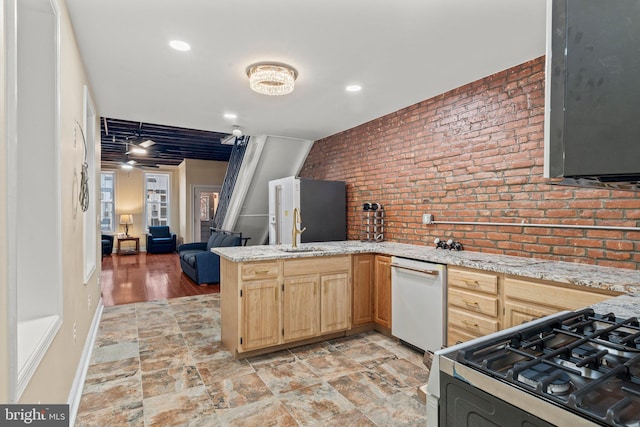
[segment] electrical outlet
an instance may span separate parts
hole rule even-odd
[[[73,339],[75,345],[77,338],[77,322],[74,322],[73,327]]]
[[[423,214],[422,219],[422,223],[425,224],[431,224],[433,221],[433,215],[431,214]]]
[[[91,295],[89,295],[88,298],[88,310],[91,310]]]

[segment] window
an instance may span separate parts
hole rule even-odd
[[[146,196],[145,217],[146,221],[145,226],[146,230],[150,226],[165,225],[169,225],[169,174],[145,173],[145,192]]]
[[[115,177],[114,172],[101,172],[101,207],[100,211],[101,221],[101,231],[105,232],[114,232],[114,200],[114,183]]]

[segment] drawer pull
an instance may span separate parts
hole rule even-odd
[[[463,303],[468,306],[472,306],[479,307],[479,303],[475,301],[471,301],[464,299],[462,299]]]
[[[480,286],[480,283],[476,280],[466,280],[465,278],[464,282],[468,285],[476,287]]]
[[[469,327],[478,328],[479,326],[478,324],[468,320],[464,319],[462,321],[465,326]]]
[[[269,270],[254,270],[255,274],[265,274],[269,273]]]

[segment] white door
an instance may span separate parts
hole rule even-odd
[[[192,235],[193,242],[200,242],[208,240],[210,233],[210,227],[214,226],[213,222],[219,199],[219,194],[221,190],[221,186],[194,186],[193,210]]]

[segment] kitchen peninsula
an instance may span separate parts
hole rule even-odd
[[[357,297],[363,293],[353,291],[362,279],[354,280],[353,259],[358,256],[375,255],[387,257],[395,256],[443,264],[451,271],[460,270],[465,274],[490,274],[500,287],[496,294],[496,328],[502,329],[510,324],[505,306],[509,306],[504,293],[505,289],[521,289],[524,293],[536,286],[552,291],[541,293],[563,298],[587,302],[581,305],[590,305],[606,299],[609,305],[616,305],[613,296],[640,292],[640,271],[466,251],[447,251],[425,246],[389,242],[373,243],[354,241],[302,244],[297,250],[279,245],[219,248],[211,249],[221,257],[221,332],[223,344],[236,356],[258,354],[346,334],[353,330],[353,308],[358,306]],[[521,321],[547,314],[541,301],[530,304],[541,307],[541,312],[514,312],[514,319]],[[550,302],[548,311],[572,308],[562,302]],[[488,332],[470,330],[464,338],[468,339]],[[463,325],[473,325],[463,318]],[[476,317],[487,317],[480,311]],[[515,300],[522,297],[514,293]],[[375,322],[369,323],[372,330]]]

